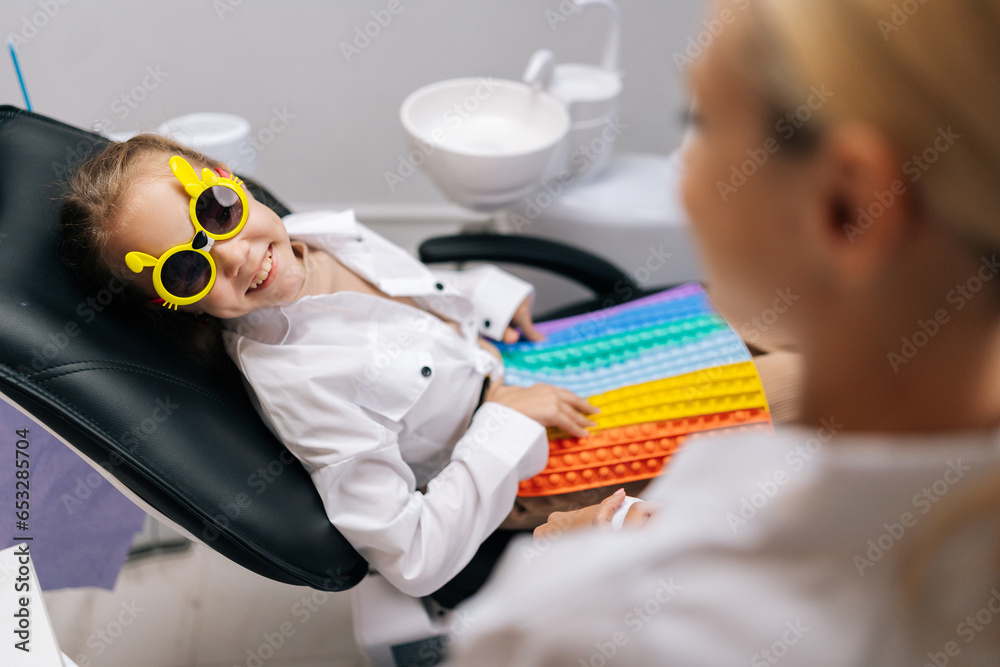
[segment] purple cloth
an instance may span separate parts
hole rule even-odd
[[[127,556],[134,534],[141,529],[145,513],[124,496],[79,456],[30,418],[0,397],[0,542],[0,549],[19,543],[14,537],[33,537],[28,543],[40,585],[44,591],[68,587],[91,586],[112,589]],[[15,488],[18,461],[29,461],[27,530],[19,529],[16,502],[25,500],[14,495],[24,487]],[[18,449],[18,430],[27,429],[27,449]],[[17,455],[17,451],[27,451],[29,456]]]

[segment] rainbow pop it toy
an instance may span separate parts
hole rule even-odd
[[[547,337],[545,341],[499,345],[505,364],[505,383],[524,387],[543,382],[570,389],[601,409],[589,436],[577,439],[557,430],[550,430],[550,457],[545,471],[520,483],[520,496],[554,495],[654,477],[659,474],[670,457],[685,439],[710,431],[771,428],[771,420],[760,379],[744,342],[712,307],[701,285],[688,284],[601,311],[535,325]]]

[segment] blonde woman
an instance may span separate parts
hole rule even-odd
[[[463,611],[470,620],[453,653],[458,664],[495,665],[992,665],[1000,664],[1000,530],[1000,122],[1000,3],[995,0],[720,0],[711,19],[711,45],[687,69],[696,109],[683,189],[716,305],[733,322],[747,321],[768,309],[777,291],[788,290],[800,297],[776,322],[786,346],[801,350],[805,372],[799,421],[768,435],[738,435],[691,443],[643,495],[661,506],[639,530],[563,532],[576,524],[605,523],[621,499],[560,517],[508,552],[492,583]]]

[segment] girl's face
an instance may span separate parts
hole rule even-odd
[[[810,253],[804,240],[809,225],[800,224],[816,212],[815,166],[811,159],[783,155],[779,134],[769,124],[762,104],[746,81],[739,67],[745,30],[748,23],[746,15],[738,13],[689,69],[689,84],[695,104],[693,130],[686,142],[682,195],[689,214],[713,303],[743,337],[753,344],[756,334],[765,334],[771,341],[786,345],[794,338],[791,331],[802,310],[804,291],[809,291]]]
[[[290,302],[304,281],[304,269],[300,260],[293,252],[288,235],[279,216],[246,191],[249,209],[247,221],[240,233],[228,240],[216,240],[210,251],[216,265],[216,280],[210,292],[200,300],[181,309],[226,318],[238,317],[263,307]],[[126,210],[116,224],[109,249],[113,257],[123,262],[128,251],[139,251],[157,257],[173,247],[190,241],[195,232],[189,213],[190,198],[169,168],[169,155],[164,155],[160,166],[160,158],[151,158],[147,172],[131,189]],[[153,268],[145,268],[136,280],[153,299],[157,296],[152,281]]]

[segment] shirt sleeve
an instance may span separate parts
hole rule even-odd
[[[541,472],[547,458],[547,440],[537,424],[504,406],[488,403],[477,410],[470,427],[456,446],[450,463],[426,485],[426,493],[416,490],[413,476],[394,442],[357,453],[347,459],[317,468],[312,475],[330,520],[375,569],[404,593],[420,597],[435,592],[469,563],[483,540],[497,528],[513,507],[519,479]]]
[[[472,558],[482,541],[498,527],[513,506],[519,480],[541,472],[547,462],[548,446],[545,430],[540,424],[507,407],[487,402],[476,411],[470,425],[453,449],[449,464],[427,484],[425,493],[417,489],[414,473],[401,455],[394,423],[382,424],[356,403],[346,399],[343,389],[320,374],[310,378],[286,370],[307,362],[309,352],[301,359],[288,357],[296,351],[270,345],[267,354],[241,355],[240,364],[253,387],[265,419],[271,423],[279,437],[310,472],[330,521],[374,568],[401,591],[415,597],[430,594],[452,579]]]
[[[491,265],[483,265],[466,270],[458,271],[438,269],[432,271],[450,286],[456,289],[472,303],[478,329],[481,334],[495,340],[502,340],[504,333],[517,309],[524,300],[534,295],[533,285]]]

